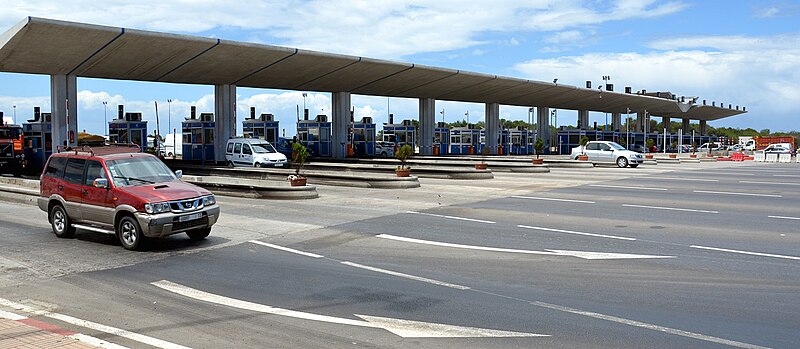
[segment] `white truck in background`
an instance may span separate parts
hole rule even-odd
[[[756,141],[754,137],[746,136],[742,136],[738,137],[739,141],[738,142],[741,146],[743,150],[755,151],[756,147]]]
[[[164,145],[164,153],[166,158],[175,158],[182,157],[182,134],[169,134],[165,136]]]

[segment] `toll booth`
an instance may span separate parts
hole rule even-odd
[[[124,113],[124,105],[118,105],[118,118],[108,122],[109,138],[110,143],[131,144],[138,144],[143,152],[147,146],[147,122],[142,120],[142,113],[136,112]]]
[[[482,130],[476,128],[475,124],[470,124],[465,127],[458,127],[450,129],[450,154],[457,155],[472,155],[479,154],[483,147],[481,142],[482,134]]]
[[[304,114],[304,119],[297,122],[297,131],[298,139],[309,151],[312,157],[330,157],[332,149],[331,132],[331,122],[328,121],[327,115],[319,115],[313,120],[308,120],[308,109]]]
[[[263,139],[273,144],[277,143],[279,136],[279,121],[275,120],[274,114],[262,114],[256,118],[256,111],[255,107],[251,107],[250,112],[250,117],[242,121],[243,127],[243,134],[245,138],[256,138]]]
[[[508,143],[504,143],[504,149],[504,154],[519,155],[527,155],[532,153],[533,145],[529,142],[533,138],[530,130],[522,126],[516,126],[518,127],[505,130],[507,133]],[[508,147],[508,151],[505,150]]]
[[[41,173],[48,158],[53,153],[52,144],[52,126],[51,113],[41,113],[40,107],[34,107],[33,119],[29,119],[27,123],[23,123],[22,128],[24,136],[24,153],[26,161],[26,172],[31,173]]]
[[[197,118],[195,106],[191,106],[190,115],[182,123],[182,159],[190,161],[198,161],[203,165],[206,161],[215,162],[214,148],[215,134],[215,119],[213,113],[201,113]]]
[[[416,151],[416,133],[417,131],[411,120],[404,120],[398,124],[393,124],[393,114],[390,114],[389,119],[389,123],[383,123],[383,141],[395,144],[395,151],[406,144],[410,145],[413,151]]]
[[[353,155],[357,157],[371,157],[375,156],[376,132],[376,126],[371,117],[364,117],[358,122],[352,122],[352,145]]]
[[[449,125],[445,122],[438,122],[434,129],[433,152],[433,156],[440,155],[445,155],[450,153],[450,129]]]

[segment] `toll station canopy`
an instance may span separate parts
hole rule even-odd
[[[327,92],[347,92],[364,95],[488,103],[528,107],[533,106],[615,113],[633,113],[646,111],[651,115],[699,120],[714,120],[743,113],[737,109],[700,105],[640,94],[614,92],[552,83],[353,56],[326,53],[276,46],[70,22],[32,17],[28,17],[0,36],[0,71],[7,72],[58,75],[140,81],[214,85],[232,85],[245,87]]]

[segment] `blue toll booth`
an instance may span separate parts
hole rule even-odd
[[[515,128],[508,129],[508,138],[509,142],[506,146],[510,149],[504,154],[519,155],[525,155],[532,154],[533,145],[530,141],[533,139],[532,132],[523,126],[518,126]]]
[[[308,120],[307,110],[303,120],[297,121],[297,130],[298,140],[308,149],[312,156],[317,157],[330,157],[332,149],[331,146],[331,124],[326,115],[317,115],[314,120]]]
[[[475,124],[470,124],[465,127],[458,127],[450,129],[450,154],[457,155],[472,155],[479,154],[482,148],[481,143],[482,130],[476,128]]]
[[[129,144],[138,144],[143,152],[147,146],[147,122],[142,120],[142,113],[136,112],[124,113],[124,105],[118,105],[118,118],[113,120],[108,123],[108,133],[110,143]]]
[[[393,114],[390,114],[389,119],[389,123],[384,123],[382,135],[384,142],[389,142],[395,144],[395,152],[404,145],[410,145],[412,151],[416,152],[416,133],[417,131],[411,120],[404,120],[399,124],[393,124]]]
[[[245,138],[256,138],[263,139],[274,145],[278,142],[279,136],[279,121],[275,120],[274,114],[262,114],[256,118],[256,111],[255,107],[251,107],[250,112],[250,118],[243,120],[243,134]]]
[[[438,122],[434,130],[433,151],[433,155],[444,155],[449,154],[450,150],[449,148],[450,140],[450,129],[449,125],[445,122]]]
[[[352,127],[352,135],[353,155],[357,157],[371,157],[375,156],[376,130],[376,126],[371,117],[364,117],[358,122],[353,122]]]
[[[52,128],[51,113],[41,113],[39,107],[34,107],[34,112],[33,119],[29,119],[27,123],[23,123],[22,127],[24,138],[24,142],[23,146],[26,163],[26,172],[31,173],[41,173],[46,161],[53,152],[52,145]]]
[[[198,119],[196,115],[196,107],[192,105],[189,117],[182,122],[182,134],[183,138],[182,145],[182,159],[190,161],[198,161],[203,165],[206,161],[215,162],[214,150],[215,130],[215,121],[213,113],[201,113]]]

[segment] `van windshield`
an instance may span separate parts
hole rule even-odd
[[[251,143],[254,152],[257,153],[277,153],[276,149],[269,143]]]
[[[123,159],[107,161],[106,164],[115,186],[120,187],[159,183],[172,181],[178,179],[169,168],[162,162],[154,157],[133,157]]]

